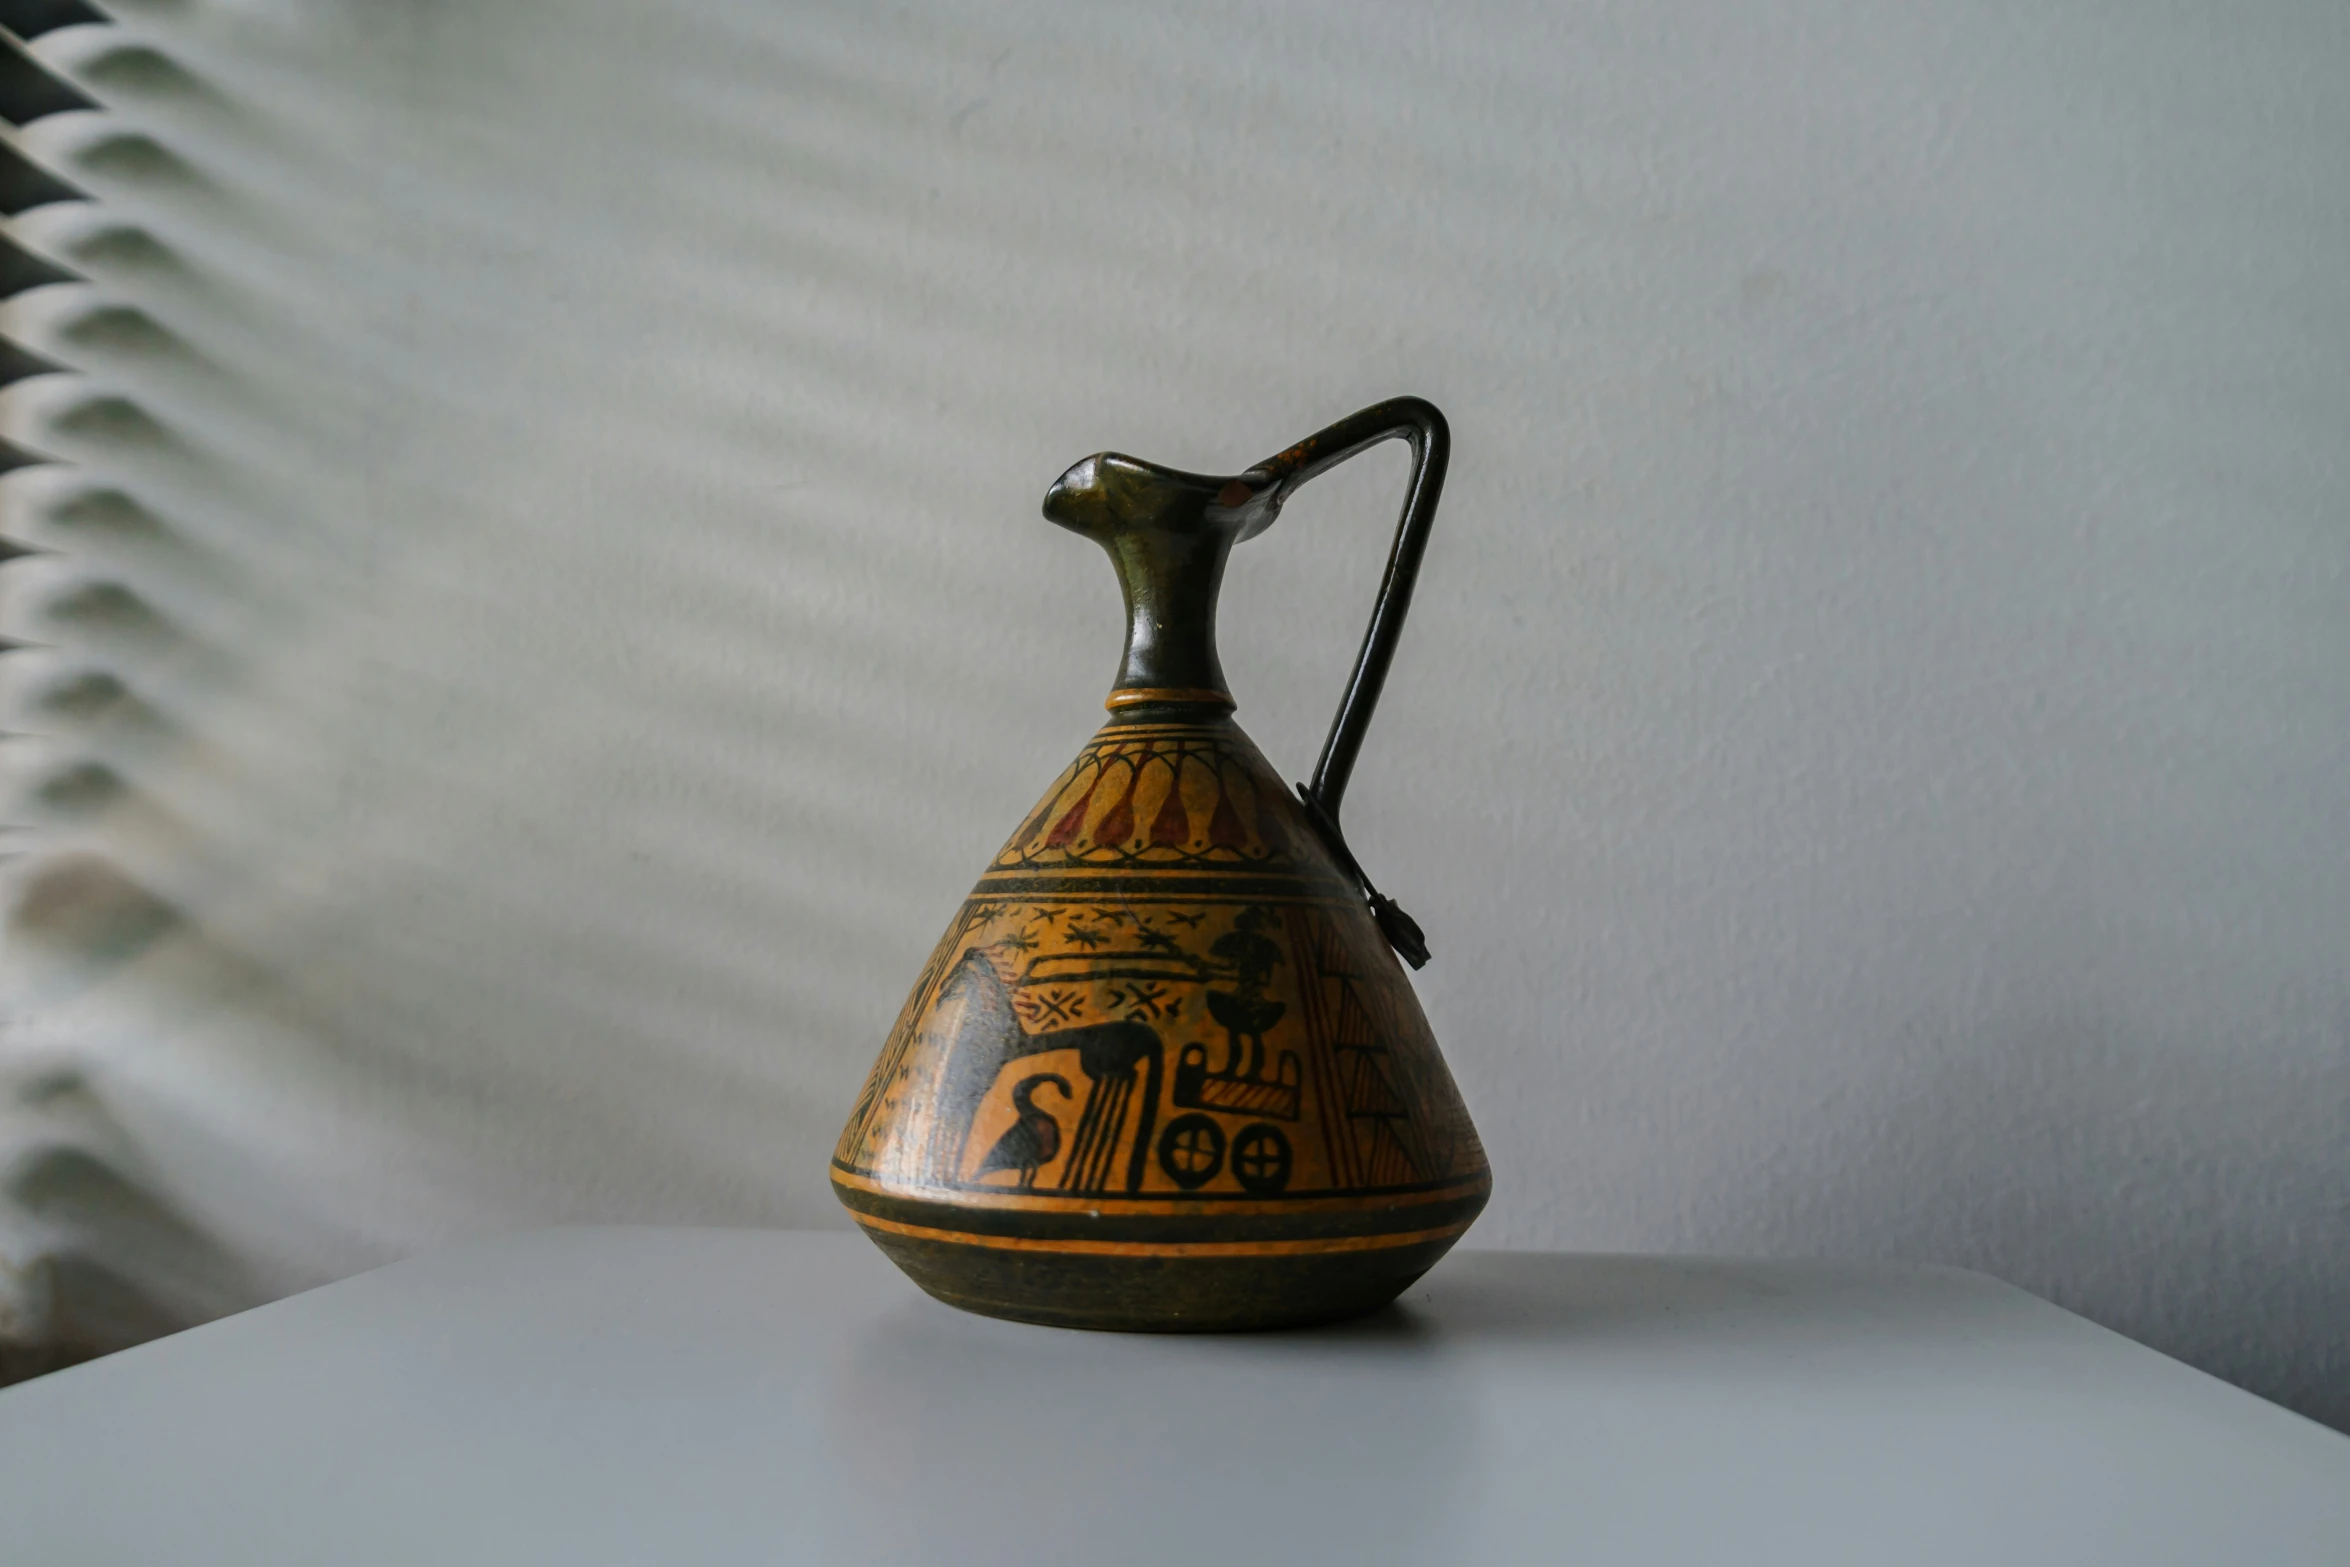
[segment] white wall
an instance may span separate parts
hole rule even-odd
[[[828,1145],[914,970],[982,862],[1097,720],[1119,630],[1106,562],[1036,516],[1045,483],[1093,449],[1233,469],[1373,398],[1416,391],[1451,414],[1456,461],[1411,631],[1349,806],[1359,849],[1438,949],[1420,985],[1500,1179],[1480,1244],[1928,1258],[1985,1268],[2336,1423],[2350,1423],[2350,612],[2344,606],[2350,402],[2350,12],[2335,4],[1919,5],[1602,0],[1560,5],[1123,6],[123,1],[126,27],[52,33],[38,50],[115,110],[38,121],[22,141],[97,197],[10,225],[93,280],[11,302],[7,330],[76,370],[5,394],[10,438],[75,464],[0,480],[9,535],[51,551],[7,566],[0,632],[49,647],[0,660],[24,834],[8,950],[9,1256],[24,1333],[126,1335],[337,1275],[462,1232],[575,1216],[833,1225]],[[1233,563],[1224,639],[1246,726],[1293,773],[1310,764],[1377,572],[1404,462],[1399,448],[1318,485]]]

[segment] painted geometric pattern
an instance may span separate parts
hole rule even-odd
[[[1295,809],[1269,766],[1236,727],[1115,725],[1090,741],[992,863],[992,869],[1098,866],[1254,867],[1290,859],[1294,829],[1284,819]]]
[[[1305,901],[1119,900],[1047,895],[970,901],[932,961],[879,1060],[835,1157],[843,1167],[898,1187],[1148,1199],[1298,1197],[1437,1185],[1482,1174],[1484,1153],[1402,973],[1359,909]]]

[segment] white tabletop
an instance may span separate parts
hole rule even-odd
[[[410,1261],[0,1393],[0,1556],[14,1567],[96,1564],[847,1563],[1346,1564],[1383,1562],[2350,1563],[2350,1441],[1987,1278],[1946,1269],[1459,1252],[1390,1312],[1347,1328],[1254,1337],[1131,1337],[1034,1328],[965,1316],[922,1297],[857,1235],[675,1229],[567,1229],[486,1242]]]

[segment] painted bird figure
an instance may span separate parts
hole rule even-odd
[[[976,1175],[981,1178],[1000,1170],[1017,1170],[1019,1188],[1030,1189],[1040,1168],[1059,1155],[1061,1133],[1054,1116],[1033,1104],[1033,1096],[1039,1087],[1050,1083],[1065,1100],[1074,1098],[1068,1081],[1056,1073],[1039,1073],[1016,1082],[1010,1095],[1017,1117],[985,1157]]]

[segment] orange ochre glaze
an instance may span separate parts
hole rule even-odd
[[[986,869],[918,980],[845,1128],[833,1163],[838,1193],[869,1230],[993,1251],[1088,1253],[1108,1257],[1298,1257],[1448,1242],[1468,1227],[1491,1184],[1484,1152],[1399,962],[1280,779],[1230,719],[1205,708],[1114,718],[1084,747]],[[1113,1221],[1098,1239],[1065,1232],[1081,1218]]]

